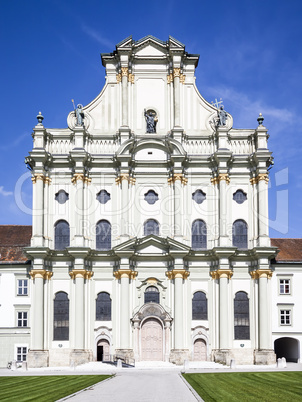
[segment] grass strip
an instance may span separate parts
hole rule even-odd
[[[55,401],[93,385],[112,376],[109,375],[62,375],[56,376],[18,376],[0,377],[0,401],[16,401],[20,402],[27,401],[42,401],[48,402]]]
[[[285,372],[269,372],[235,373],[194,373],[182,374],[188,382],[197,392],[205,402],[219,401],[228,402],[228,401],[237,402],[242,402],[246,401],[251,402],[255,401],[268,402],[289,402],[302,401],[302,372]]]

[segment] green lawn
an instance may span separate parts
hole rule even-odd
[[[302,372],[251,372],[247,373],[206,373],[182,374],[188,382],[197,392],[205,402],[216,401],[223,402],[227,401],[238,402],[246,401],[276,402],[280,401],[287,402],[302,401]]]
[[[63,375],[59,376],[16,376],[0,377],[0,401],[16,401],[20,402],[27,401],[55,401],[106,379],[110,377],[110,375]]]

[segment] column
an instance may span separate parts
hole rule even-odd
[[[165,361],[169,362],[169,356],[171,347],[170,346],[170,339],[171,325],[170,321],[165,321],[165,325],[164,329],[165,333]]]
[[[34,246],[43,246],[43,223],[44,189],[44,175],[41,173],[37,173],[32,177],[33,187],[33,231],[32,235],[33,235]]]
[[[271,349],[270,335],[269,328],[269,322],[270,318],[268,312],[269,304],[267,288],[268,286],[268,280],[272,275],[272,270],[263,270],[259,269],[257,272],[259,279],[258,281],[259,285],[259,304],[258,302],[259,310],[259,349]]]
[[[180,126],[180,68],[174,68],[173,71],[173,75],[174,81],[173,79],[174,87],[174,127]]]
[[[258,174],[256,179],[258,182],[257,187],[258,185],[258,215],[259,245],[262,246],[269,246],[268,215],[268,187],[267,185],[269,180],[267,173],[262,174]]]
[[[218,303],[219,309],[218,313],[219,331],[219,349],[221,350],[230,348],[229,341],[230,326],[229,307],[229,296],[228,287],[229,279],[232,277],[233,273],[231,269],[220,269],[210,272],[213,279],[219,279],[219,305]]]
[[[133,357],[133,351],[128,351],[131,349],[130,334],[130,280],[135,278],[137,276],[137,272],[127,268],[123,268],[114,272],[114,276],[120,281],[120,339],[120,351],[129,357]]]
[[[87,271],[84,269],[74,269],[69,273],[71,278],[74,280],[75,286],[74,300],[75,300],[75,324],[74,328],[75,330],[75,334],[74,349],[85,349],[84,322],[84,279],[86,275]]]
[[[121,67],[122,81],[122,126],[128,126],[128,67]]]
[[[175,174],[174,177],[174,235],[175,237],[179,237],[183,235],[182,229],[182,225],[183,215],[181,212],[182,194],[181,195],[182,187],[181,181],[182,177],[182,174]]]
[[[120,231],[121,236],[127,236],[128,234],[128,216],[129,200],[128,189],[129,185],[128,181],[129,179],[129,175],[125,173],[123,175],[122,173],[120,177],[121,181],[121,190],[122,194],[121,196],[122,204],[122,208],[121,215],[122,213],[121,220],[121,233]]]
[[[80,247],[84,246],[83,227],[83,223],[84,193],[84,174],[80,173],[75,173],[72,179],[73,185],[74,183],[76,187],[75,212],[75,224],[76,232],[74,238],[75,236],[75,242],[74,246],[80,246]]]

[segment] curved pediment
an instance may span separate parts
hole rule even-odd
[[[168,321],[171,322],[172,318],[168,312],[164,309],[162,305],[155,303],[151,302],[143,305],[135,315],[133,316],[132,321],[136,321],[140,322],[144,320],[145,318],[154,317],[158,318],[164,323]]]

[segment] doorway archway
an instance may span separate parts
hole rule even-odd
[[[275,340],[274,345],[274,347],[277,358],[280,358],[285,357],[287,362],[293,362],[297,363],[299,360],[300,355],[299,346],[299,342],[297,339],[289,337],[283,337]]]
[[[142,361],[163,361],[163,329],[161,323],[157,319],[153,318],[148,318],[143,322],[141,330],[141,339]]]
[[[97,361],[108,361],[110,360],[109,351],[109,343],[107,340],[103,339],[101,339],[97,344]]]
[[[206,342],[202,339],[198,338],[200,339],[195,340],[194,345],[193,356],[193,360],[196,361],[206,361],[207,359],[207,347]]]

